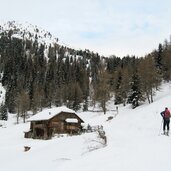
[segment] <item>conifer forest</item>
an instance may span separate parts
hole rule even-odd
[[[132,108],[139,106],[142,102],[146,100],[151,104],[156,91],[160,89],[160,85],[163,81],[167,82],[171,80],[171,45],[170,41],[166,40],[162,43],[160,43],[156,49],[145,56],[140,57],[132,56],[126,56],[122,58],[114,55],[108,57],[102,56],[97,53],[89,51],[88,49],[82,50],[78,50],[59,44],[58,41],[52,44],[40,43],[38,39],[39,30],[37,28],[34,38],[30,32],[30,38],[24,38],[24,32],[22,33],[23,38],[15,36],[13,36],[17,28],[9,30],[0,31],[0,79],[2,86],[6,88],[5,102],[1,106],[1,110],[7,110],[11,113],[16,113],[20,116],[26,117],[28,111],[35,113],[43,108],[48,107],[65,105],[70,108],[76,110],[83,109],[81,110],[87,111],[89,106],[99,104],[105,115],[107,109],[106,104],[109,99],[114,99],[113,104],[124,104],[122,105],[132,104]]]

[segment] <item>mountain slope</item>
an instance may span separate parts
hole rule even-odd
[[[7,21],[9,22],[1,23],[0,24],[0,33],[4,32],[8,32],[11,31],[12,37],[14,37],[22,39],[34,40],[37,39],[39,43],[46,44],[48,46],[58,42],[58,38],[53,37],[50,32],[47,31],[38,27],[38,26],[27,23],[28,22],[21,23],[14,21]]]
[[[5,128],[0,128],[0,135],[1,139],[0,144],[0,152],[1,169],[4,171],[16,170],[20,171],[24,169],[26,171],[33,170],[40,170],[44,171],[48,169],[52,171],[58,170],[63,171],[75,170],[90,171],[103,171],[107,170],[130,171],[136,170],[145,171],[149,171],[153,170],[158,171],[171,169],[170,158],[171,148],[171,137],[161,136],[161,118],[160,113],[166,106],[171,109],[170,98],[171,100],[170,84],[165,84],[157,94],[155,98],[155,102],[149,105],[145,104],[136,109],[132,110],[130,106],[123,107],[119,106],[119,114],[112,120],[106,121],[109,116],[114,116],[114,113],[111,111],[104,115],[102,113],[84,112],[80,113],[80,116],[84,119],[86,123],[95,124],[102,124],[107,135],[107,146],[103,147],[100,143],[96,133],[89,133],[78,136],[56,138],[45,141],[41,140],[23,139],[23,131],[29,130],[29,123],[17,125],[12,124],[15,119],[13,114],[8,122],[3,123]],[[30,145],[31,146],[31,150],[27,152],[23,152],[23,146]],[[110,109],[114,109],[113,103],[109,104]]]

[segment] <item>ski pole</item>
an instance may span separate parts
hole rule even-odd
[[[159,131],[159,136],[161,133],[161,131],[163,123],[163,119],[162,118],[161,125]]]

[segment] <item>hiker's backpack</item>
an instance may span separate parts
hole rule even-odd
[[[171,116],[170,111],[168,109],[164,111],[164,118],[169,119]]]

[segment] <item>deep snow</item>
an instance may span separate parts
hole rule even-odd
[[[29,130],[29,123],[16,125],[14,123],[16,120],[15,115],[10,115],[8,122],[3,122],[3,126],[0,130],[0,164],[1,162],[0,170],[5,171],[10,171],[14,170],[21,171],[39,170],[44,171],[48,170],[51,171],[104,171],[108,170],[110,171],[114,170],[119,171],[157,171],[170,170],[171,168],[170,156],[171,152],[171,136],[169,137],[161,135],[161,127],[162,119],[159,113],[166,107],[171,108],[171,84],[167,83],[160,90],[155,97],[155,102],[151,104],[146,103],[133,110],[129,105],[125,107],[119,105],[119,113],[116,117],[115,112],[111,111],[105,115],[99,112],[82,112],[77,114],[87,123],[94,125],[103,125],[105,131],[107,136],[107,146],[104,147],[101,143],[96,133],[89,133],[78,136],[72,136],[56,137],[51,140],[42,140],[24,139],[24,133],[22,132]],[[24,146],[26,145],[30,146],[31,150],[27,152],[24,152]],[[110,102],[107,109],[115,109],[115,106]],[[107,121],[109,116],[113,116],[112,120]]]

